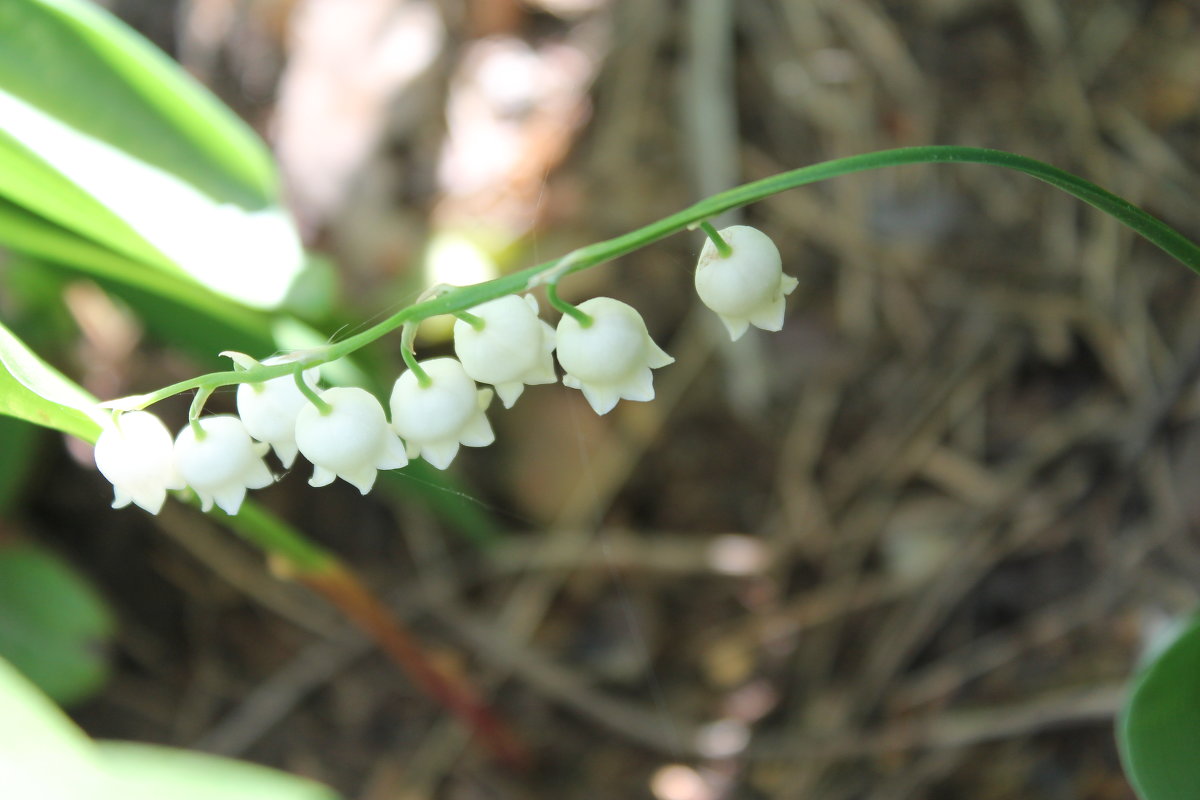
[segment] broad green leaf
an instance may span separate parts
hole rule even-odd
[[[192,308],[212,319],[250,335],[266,338],[268,330],[268,317],[261,312],[246,308],[198,284],[190,277],[179,271],[158,269],[124,256],[10,202],[0,198],[0,245],[14,251],[142,290]]]
[[[135,152],[146,164],[176,175],[212,197],[251,207],[269,202],[277,193],[277,179],[265,146],[242,121],[145,39],[90,0],[5,0],[0,6],[0,85],[7,93],[86,136],[118,149]]]
[[[31,460],[37,440],[38,429],[21,421],[0,415],[0,519],[4,518],[6,512],[18,494],[31,466]]]
[[[99,434],[106,413],[96,407],[96,400],[83,389],[44,362],[4,325],[0,323],[0,414],[16,417],[44,427],[54,428],[93,442]]]
[[[0,543],[0,654],[57,703],[68,705],[86,698],[100,687],[108,676],[109,667],[106,649],[114,627],[113,616],[102,599],[73,569],[52,553],[30,543]]]
[[[0,197],[131,259],[157,269],[184,274],[219,293],[256,308],[279,308],[304,266],[303,252],[293,225],[278,203],[274,174],[264,149],[250,131],[162,54],[93,4],[76,0],[9,0],[0,4]]]
[[[328,787],[284,773],[245,763],[198,753],[156,746],[121,742],[98,742],[98,746],[104,771],[115,780],[110,797],[122,800],[265,800],[334,800],[338,796]]]
[[[337,795],[324,786],[284,773],[236,761],[162,747],[120,742],[92,742],[47,698],[9,664],[0,658],[0,795],[6,800],[225,800],[336,800]]]
[[[8,662],[0,657],[0,782],[5,800],[74,800],[92,796],[100,778],[97,756],[90,741],[63,713]]]
[[[1142,800],[1193,800],[1200,797],[1200,616],[1192,621],[1174,641],[1143,670],[1136,680],[1117,723],[1117,734],[1126,773]]]
[[[112,211],[47,163],[8,132],[11,120],[5,118],[5,95],[0,92],[0,145],[0,195],[5,201],[40,214],[131,258],[183,273]]]

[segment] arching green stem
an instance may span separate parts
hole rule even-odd
[[[547,298],[552,307],[569,316],[576,320],[582,328],[587,328],[591,326],[594,320],[591,316],[582,311],[577,307],[561,299],[557,291],[557,282],[546,284],[546,290]]]
[[[709,238],[713,243],[717,250],[721,258],[728,258],[733,252],[732,248],[719,233],[711,223],[706,220],[699,223],[699,227]]]
[[[839,176],[881,168],[917,164],[980,164],[1018,171],[1044,181],[1109,214],[1194,271],[1200,273],[1200,248],[1172,227],[1129,202],[1088,181],[1034,159],[997,150],[957,146],[924,146],[881,151],[823,162],[748,183],[710,197],[679,212],[620,236],[581,248],[562,257],[484,283],[452,289],[404,309],[365,330],[342,341],[309,353],[302,363],[308,368],[341,358],[400,327],[442,314],[454,314],[508,294],[519,293],[540,284],[552,284],[564,276],[615,259],[735,208],[755,203],[780,192]],[[240,372],[221,372],[197,377],[118,403],[124,409],[141,408],[190,389],[262,381],[290,373],[295,364],[262,366]],[[411,370],[415,363],[409,347],[401,349]]]
[[[416,377],[420,387],[427,388],[432,385],[432,380],[416,360],[414,342],[418,326],[418,322],[410,322],[405,324],[401,339],[401,354],[406,365]]]
[[[455,317],[462,320],[468,324],[476,331],[482,331],[486,324],[484,319],[472,313],[464,311],[459,311],[454,313]]]
[[[189,410],[189,423],[197,440],[203,440],[207,434],[203,429],[199,422],[199,418],[203,410],[205,403],[214,390],[213,388],[205,387],[201,387],[196,392]]]
[[[328,402],[321,398],[317,392],[304,380],[304,368],[296,368],[293,374],[295,382],[301,393],[317,408],[318,412],[321,416],[326,416],[332,412],[333,408]]]

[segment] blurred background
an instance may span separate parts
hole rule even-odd
[[[538,758],[526,775],[496,767],[447,716],[320,600],[284,580],[210,520],[174,504],[159,517],[108,509],[112,490],[79,453],[47,433],[2,526],[65,554],[115,607],[120,624],[105,690],[72,711],[91,735],[161,742],[247,758],[318,778],[354,798],[797,798],[895,800],[906,798],[1131,799],[1116,756],[1111,720],[1138,655],[1197,600],[1200,445],[1200,280],[1110,219],[1029,177],[980,166],[923,166],[861,174],[780,195],[720,221],[753,223],[774,237],[799,284],[780,334],[751,333],[734,345],[690,289],[700,235],[681,235],[563,282],[567,300],[607,294],[636,306],[676,364],[656,372],[657,400],[596,417],[576,390],[531,386],[511,412],[492,406],[496,445],[459,454],[446,487],[410,475],[364,499],[346,484],[311,490],[302,467],[259,495],[266,505],[356,566],[420,634],[435,661],[477,679]],[[1200,4],[1185,0],[109,0],[104,4],[172,55],[271,142],[306,242],[328,262],[326,285],[308,300],[323,332],[338,339],[407,304],[433,282],[474,283],[636,228],[728,186],[837,156],[923,143],[1010,149],[1086,176],[1200,239]],[[56,317],[73,342],[66,368],[102,398],[143,391],[213,368],[168,344],[129,298],[70,281]],[[401,369],[396,335],[371,352],[371,368],[386,385]],[[449,353],[446,324],[424,325],[419,354]],[[229,392],[209,407],[232,409]]]

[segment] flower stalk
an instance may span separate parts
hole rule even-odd
[[[561,299],[557,290],[557,282],[553,282],[546,285],[547,300],[552,307],[575,320],[581,328],[589,328],[594,322],[592,317],[577,307]]]
[[[188,420],[197,440],[202,441],[207,435],[199,421],[200,415],[202,414],[205,403],[216,387],[209,387],[203,386],[198,388],[190,407]]]
[[[507,294],[520,293],[544,281],[548,273],[556,279],[619,258],[669,236],[688,229],[732,209],[755,203],[781,192],[844,175],[889,167],[919,164],[982,164],[1021,172],[1060,189],[1110,215],[1200,275],[1200,247],[1172,227],[1124,199],[1088,181],[1040,161],[1013,153],[983,148],[947,145],[937,145],[894,149],[826,161],[751,182],[711,196],[679,212],[625,234],[575,250],[562,257],[483,283],[450,289],[404,309],[361,332],[336,343],[308,352],[302,363],[309,368],[342,358],[404,325],[417,323],[434,316],[464,311]],[[153,392],[121,401],[119,407],[125,410],[141,409],[182,392],[205,387],[212,389],[247,382],[260,382],[291,373],[293,365],[262,365],[245,370],[211,373],[176,383]],[[556,295],[548,291],[552,305]]]
[[[310,403],[315,406],[318,412],[322,416],[328,416],[333,410],[332,406],[322,398],[308,383],[305,379],[304,374],[305,370],[302,368],[296,368],[293,374],[295,383],[299,390]]]
[[[706,220],[699,223],[700,228],[708,237],[716,248],[721,258],[728,258],[732,255],[733,249],[712,224]]]

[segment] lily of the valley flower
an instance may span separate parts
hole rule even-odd
[[[114,486],[113,508],[121,508],[133,503],[153,514],[159,513],[169,489],[184,489],[185,484],[175,465],[171,435],[160,419],[150,412],[134,411],[120,415],[112,425],[104,428],[96,443],[94,454],[97,468]]]
[[[244,500],[247,489],[259,489],[271,484],[275,479],[263,460],[269,448],[267,444],[253,441],[239,418],[232,415],[217,415],[198,419],[197,424],[204,433],[199,437],[192,425],[185,426],[176,438],[174,447],[175,461],[182,476],[197,494],[205,511],[211,510],[213,502],[230,515],[236,514]]]
[[[274,450],[284,467],[290,467],[296,458],[295,426],[298,413],[309,403],[297,386],[293,376],[288,375],[255,384],[241,383],[237,390],[237,410],[248,433],[255,439],[269,444]],[[304,370],[303,380],[315,390],[319,380],[319,368]],[[262,361],[264,365],[286,363],[291,359],[287,356],[277,356]]]
[[[564,385],[581,390],[597,414],[603,415],[612,409],[620,399],[648,401],[654,398],[652,369],[666,366],[675,360],[653,342],[639,313],[628,305],[612,298],[598,297],[581,303],[577,308],[592,318],[592,323],[585,327],[571,315],[564,315],[557,327],[557,349],[559,361],[566,373],[563,379]]]
[[[494,442],[494,433],[484,413],[492,398],[491,389],[479,389],[460,363],[454,358],[434,358],[419,363],[430,379],[429,385],[423,387],[412,370],[404,372],[395,382],[390,399],[393,428],[406,443],[409,458],[422,457],[437,469],[446,469],[454,459],[461,445],[480,447]]]
[[[738,225],[718,232],[733,251],[729,256],[723,257],[712,240],[706,240],[700,255],[695,274],[695,286],[702,302],[719,315],[733,341],[739,339],[751,324],[766,331],[777,331],[782,328],[785,310],[785,297],[796,288],[797,279],[783,273],[780,253],[770,238],[756,228]]]
[[[530,294],[522,298],[511,294],[472,308],[470,312],[484,322],[478,330],[464,320],[456,320],[454,327],[455,350],[467,375],[481,383],[492,384],[506,408],[511,408],[523,391],[525,385],[547,384],[557,382],[551,354],[555,346],[555,331],[538,317],[538,305],[535,297]]]
[[[300,452],[314,465],[314,473],[309,482],[311,486],[325,486],[340,477],[355,486],[364,496],[373,487],[379,469],[395,469],[407,465],[408,461],[402,442],[389,427],[381,404],[376,397],[363,389],[351,387],[336,387],[320,393],[320,398],[332,408],[328,414],[321,414],[316,405],[307,402],[300,411],[295,422],[295,440]]]

